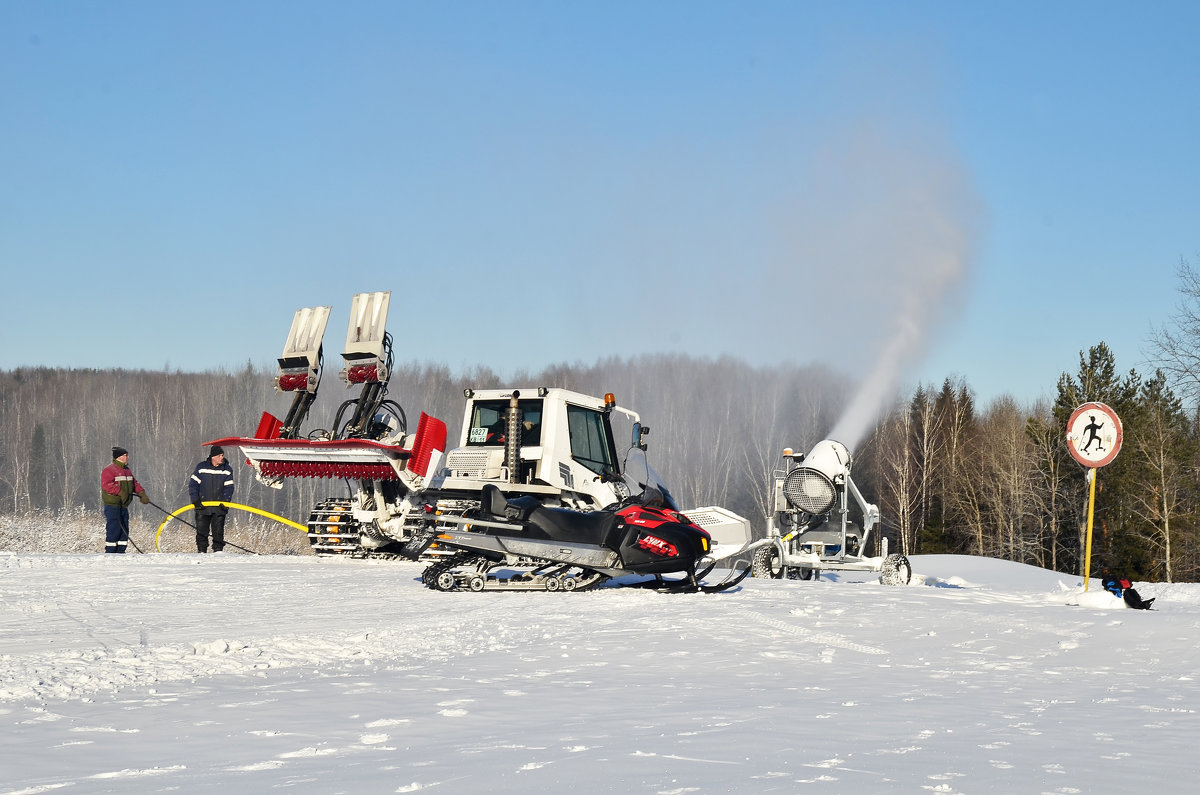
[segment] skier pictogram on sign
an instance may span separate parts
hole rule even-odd
[[[1066,439],[1070,451],[1073,457],[1085,467],[1096,468],[1104,466],[1113,460],[1119,450],[1122,439],[1122,426],[1119,418],[1113,410],[1105,404],[1096,401],[1084,404],[1075,410],[1068,421]]]

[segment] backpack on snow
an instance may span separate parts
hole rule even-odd
[[[1112,594],[1125,601],[1126,605],[1134,609],[1151,609],[1151,605],[1155,599],[1143,600],[1132,586],[1130,579],[1107,576],[1102,579],[1103,587]]]

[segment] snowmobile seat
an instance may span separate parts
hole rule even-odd
[[[529,517],[529,523],[542,532],[550,539],[558,541],[603,546],[615,548],[610,537],[619,522],[618,515],[609,511],[582,512],[566,509],[549,508],[540,505]]]
[[[542,505],[538,498],[531,495],[526,495],[508,500],[505,516],[508,519],[523,522],[527,522],[534,511]]]
[[[481,509],[499,520],[527,522],[531,514],[541,504],[536,497],[527,495],[509,500],[496,485],[488,483],[484,485],[481,495]]]
[[[507,500],[498,487],[493,484],[484,484],[481,495],[481,507],[483,511],[495,517],[504,517],[507,506]]]

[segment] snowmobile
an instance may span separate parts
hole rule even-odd
[[[750,571],[748,560],[739,571],[736,566],[723,581],[707,586],[700,582],[717,564],[712,536],[681,512],[668,495],[651,486],[607,509],[589,512],[547,507],[528,495],[509,500],[495,484],[484,486],[480,508],[467,516],[447,520],[461,524],[461,529],[439,531],[435,538],[440,547],[456,551],[454,555],[434,561],[422,574],[425,586],[441,591],[541,590],[573,592],[628,575],[653,576],[634,584],[666,591],[717,592],[736,586]],[[682,574],[677,578],[664,578],[665,574]],[[419,555],[419,547],[409,551]]]

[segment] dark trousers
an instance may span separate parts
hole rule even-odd
[[[104,512],[106,520],[106,532],[105,553],[125,553],[128,541],[129,513],[126,507],[113,505],[104,505]]]
[[[197,534],[196,532],[197,551],[201,553],[207,552],[208,546],[208,539],[210,531],[212,536],[212,548],[214,552],[221,552],[225,544],[224,539],[225,511],[218,508],[205,508],[195,514]]]

